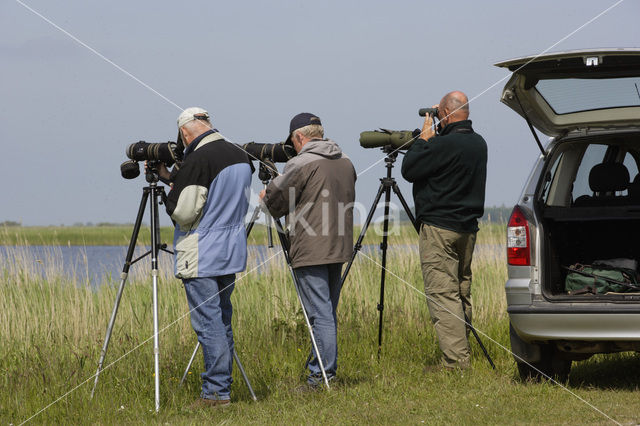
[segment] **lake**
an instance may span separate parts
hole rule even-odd
[[[53,271],[58,275],[62,275],[70,278],[77,282],[95,285],[105,282],[119,281],[127,253],[127,246],[33,246],[0,246],[0,263],[10,268],[14,265],[24,265],[41,276],[51,276]],[[271,249],[265,246],[248,246],[248,268],[257,266],[279,251],[279,245]],[[151,256],[148,255],[132,265],[129,271],[130,277],[147,276],[151,269]],[[173,275],[173,257],[170,253],[160,252],[158,260],[160,270],[169,275]],[[136,247],[132,261],[148,252],[148,247]],[[264,267],[258,268],[260,272]]]
[[[127,251],[127,246],[0,246],[0,263],[10,270],[13,266],[30,268],[29,272],[45,277],[55,277],[66,276],[78,283],[87,283],[93,286],[103,283],[119,282]],[[268,270],[270,259],[274,256],[282,262],[283,258],[279,253],[280,247],[269,248],[264,245],[249,245],[248,250],[248,259],[247,270],[257,269],[259,273]],[[151,267],[151,259],[149,255],[132,265],[129,272],[131,280],[148,277]],[[162,251],[159,256],[159,268],[161,272],[161,277],[171,277],[173,273],[173,255]],[[418,249],[416,244],[389,245],[389,254],[399,250],[411,252],[417,255]],[[503,248],[498,246],[478,245],[476,249],[476,255],[488,251],[503,254]],[[362,251],[371,255],[379,251],[379,244],[363,246]],[[134,260],[145,253],[148,247],[137,247],[134,256]]]

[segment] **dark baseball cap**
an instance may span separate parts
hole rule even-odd
[[[313,114],[309,113],[300,113],[293,117],[290,123],[290,132],[288,137],[285,143],[291,145],[292,143],[291,139],[292,133],[296,130],[309,125],[321,125],[321,121],[320,118]]]

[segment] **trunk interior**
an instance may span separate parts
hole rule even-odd
[[[623,293],[569,295],[565,289],[565,280],[568,272],[565,268],[577,263],[585,265],[593,264],[597,260],[622,259],[632,259],[640,264],[640,205],[634,206],[618,206],[593,208],[546,208],[543,217],[544,233],[547,237],[543,244],[545,257],[542,262],[545,266],[543,288],[545,296],[552,298],[591,300],[611,299],[621,301],[638,301],[640,291],[630,290]]]

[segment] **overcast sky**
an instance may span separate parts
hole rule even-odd
[[[201,106],[209,110],[215,126],[233,142],[276,142],[286,138],[291,117],[302,111],[320,115],[327,135],[340,144],[360,173],[382,157],[380,150],[359,147],[359,132],[376,128],[411,129],[422,126],[417,108],[437,103],[445,92],[462,89],[473,100],[470,107],[474,128],[488,140],[489,154],[486,206],[513,205],[539,152],[524,120],[498,101],[508,72],[492,65],[498,61],[538,53],[551,47],[552,51],[601,47],[632,47],[640,45],[640,1],[625,0],[578,31],[569,35],[617,2],[613,0],[509,2],[448,1],[317,1],[239,2],[205,1],[183,2],[154,1],[4,0],[0,1],[0,90],[2,154],[0,158],[2,197],[0,221],[13,220],[28,225],[54,225],[93,222],[134,222],[145,179],[123,180],[119,170],[126,146],[139,140],[158,142],[176,139],[176,119],[182,107]],[[382,162],[359,175],[356,200],[370,206],[385,168]],[[111,64],[26,8],[25,4],[108,59]],[[394,173],[411,205],[411,186],[401,179],[399,161]],[[149,87],[123,72],[122,68]],[[170,224],[163,212],[163,224]]]

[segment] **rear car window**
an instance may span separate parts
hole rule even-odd
[[[565,114],[583,111],[603,109],[607,108],[640,106],[640,77],[626,77],[624,78],[594,79],[582,79],[574,78],[541,80],[534,86],[556,114]]]

